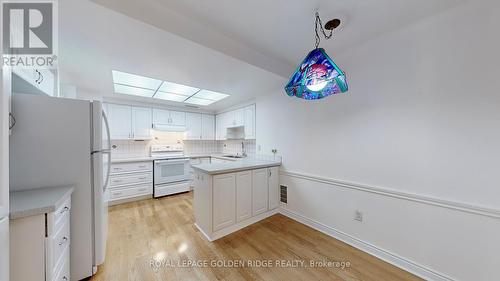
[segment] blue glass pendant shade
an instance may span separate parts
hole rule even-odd
[[[316,48],[309,53],[293,74],[285,89],[289,96],[294,96],[308,100],[314,100],[323,98],[334,94],[347,92],[348,88],[345,75],[325,52],[323,48]]]

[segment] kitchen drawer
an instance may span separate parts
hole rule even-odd
[[[60,227],[56,229],[55,233],[47,238],[47,247],[46,251],[47,259],[46,257],[47,275],[50,276],[55,276],[57,271],[65,261],[64,253],[68,251],[70,243],[70,225],[69,214],[64,217],[68,219],[63,219],[63,223]]]
[[[49,236],[53,235],[56,231],[60,229],[62,225],[68,222],[69,222],[70,218],[71,204],[71,197],[68,197],[63,203],[56,207],[56,211],[47,215],[47,228],[48,234]]]
[[[110,201],[118,200],[136,197],[146,195],[152,195],[153,191],[153,187],[152,182],[151,184],[134,186],[130,187],[126,187],[114,189],[110,191]]]
[[[62,262],[57,269],[56,273],[53,278],[52,277],[52,281],[69,281],[70,279],[70,255],[69,246],[66,246],[61,259]],[[47,279],[47,280],[51,280],[51,279]]]
[[[149,183],[153,180],[151,171],[146,173],[127,174],[123,175],[115,175],[110,177],[110,186],[112,190],[114,188],[112,187],[122,186],[133,185],[138,184]]]
[[[146,171],[147,172],[152,172],[153,168],[152,161],[147,161],[149,162],[142,162],[124,163],[120,163],[112,164],[111,167],[111,174],[118,174],[136,172]]]

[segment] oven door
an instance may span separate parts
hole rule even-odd
[[[189,159],[171,159],[167,160],[154,160],[155,165],[154,172],[154,183],[155,185],[175,182],[189,180]]]

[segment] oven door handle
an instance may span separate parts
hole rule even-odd
[[[169,164],[182,163],[187,162],[190,160],[188,159],[174,159],[172,160],[156,160],[154,161],[156,165],[161,164],[167,163]]]

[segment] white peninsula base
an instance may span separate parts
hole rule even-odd
[[[209,241],[213,241],[277,213],[279,205],[279,166],[269,167],[236,172],[212,175],[199,170],[195,169],[194,174],[194,205],[196,226]]]

